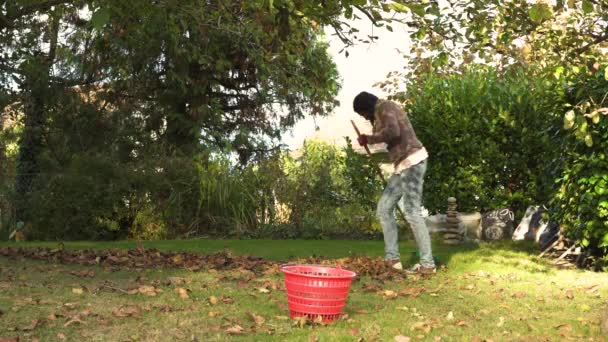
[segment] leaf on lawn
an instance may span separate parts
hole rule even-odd
[[[116,317],[139,317],[141,313],[141,308],[135,305],[130,305],[126,306],[122,306],[117,309],[114,310],[113,313]]]
[[[425,287],[409,287],[411,288],[406,288],[399,291],[400,296],[401,295],[408,296],[414,298],[415,298],[419,296],[424,292],[426,291]]]
[[[293,325],[295,326],[299,326],[297,327],[302,328],[307,324],[308,320],[308,317],[306,316],[300,316],[293,319]]]
[[[512,295],[513,298],[520,299],[525,297],[528,295],[524,292],[517,292]]]
[[[256,290],[260,293],[262,293],[266,294],[270,293],[270,289],[269,291],[266,287],[261,287]]]
[[[186,278],[180,277],[168,277],[165,283],[168,285],[180,285],[185,284],[189,282]]]
[[[83,270],[79,271],[74,271],[70,272],[70,274],[76,276],[85,278],[87,277],[91,277],[91,278],[95,277],[95,271],[93,270]]]
[[[214,311],[210,311],[209,313],[208,311],[208,317],[212,317],[210,318],[216,317],[219,313]]]
[[[415,330],[422,331],[426,333],[428,333],[431,331],[431,327],[429,323],[428,322],[421,321],[414,323],[410,328],[410,330],[414,331]]]
[[[231,297],[222,295],[219,299],[222,303],[226,304],[230,304],[234,303],[234,301]]]
[[[402,335],[398,335],[394,337],[394,341],[397,342],[410,342],[411,340],[410,338]]]
[[[586,312],[591,310],[591,307],[589,305],[585,304],[581,304],[579,307],[580,310]]]
[[[405,311],[409,311],[410,310],[409,307],[405,306],[399,306],[401,307],[396,307],[397,310]]]
[[[569,299],[573,299],[574,297],[573,291],[569,289],[567,289],[566,292],[566,297]]]
[[[384,300],[388,300],[395,299],[398,295],[395,291],[391,290],[385,290],[381,292],[381,296],[382,295]]]
[[[244,330],[240,325],[236,324],[235,325],[228,327],[225,331],[230,334],[233,335],[243,334]]]
[[[377,292],[381,291],[381,287],[377,284],[373,283],[368,283],[364,285],[363,284],[362,290],[365,292]]]
[[[218,298],[215,296],[210,296],[208,300],[211,305],[217,305],[219,302]]]
[[[466,321],[462,320],[459,321],[455,324],[458,326],[468,326],[468,323]]]
[[[451,311],[447,314],[446,319],[446,320],[450,321],[454,320],[454,315],[452,311]]]
[[[56,334],[58,335],[56,335],[59,340],[66,340],[66,338],[65,334],[64,334],[60,332],[58,333]]]
[[[595,293],[599,291],[600,286],[596,284],[597,285],[588,286],[590,287],[585,288],[585,292],[588,293]]]
[[[72,293],[79,295],[82,295],[83,293],[83,289],[81,288],[72,288]]]
[[[19,327],[18,326],[17,330],[22,331],[31,331],[33,330],[44,322],[44,321],[39,320],[35,319],[37,320],[32,320],[30,325]]]
[[[156,289],[154,286],[146,285],[142,285],[138,287],[138,292],[147,296],[156,296],[157,294]]]
[[[86,324],[86,322],[85,322],[80,319],[80,315],[76,315],[70,319],[62,326],[67,327],[73,324]]]
[[[504,317],[500,316],[502,317],[499,317],[499,321],[496,326],[498,327],[502,327],[504,324]]]
[[[175,292],[179,295],[179,297],[183,299],[189,299],[188,290],[180,287],[177,288],[175,288]]]
[[[274,316],[276,318],[274,319],[283,320],[289,320],[289,317],[280,315]]]
[[[257,313],[249,313],[248,316],[254,321],[257,326],[262,326],[265,322],[265,318],[261,316],[256,314]]]

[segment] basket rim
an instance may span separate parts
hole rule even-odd
[[[280,266],[280,270],[285,274],[293,275],[310,278],[323,279],[351,279],[356,277],[357,273],[349,270],[343,269],[340,267],[324,265],[314,264],[285,264]],[[339,275],[335,275],[323,276],[317,275],[305,274],[294,272],[288,269],[292,267],[311,267],[330,268],[342,271],[347,274]]]

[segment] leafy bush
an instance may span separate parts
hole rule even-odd
[[[551,176],[560,168],[559,151],[556,147],[556,125],[560,123],[560,100],[554,94],[553,86],[533,76],[533,72],[518,67],[500,74],[490,67],[472,65],[459,74],[441,76],[430,74],[410,85],[406,108],[420,139],[429,151],[430,157],[426,178],[424,203],[431,211],[444,209],[446,197],[453,196],[458,198],[460,211],[485,210],[507,206],[521,211],[531,203],[546,203],[552,190]]]
[[[567,234],[581,245],[588,248],[592,255],[605,257],[595,264],[596,268],[608,267],[608,158],[605,153],[608,149],[608,86],[608,63],[604,63],[598,72],[592,73],[590,69],[584,68],[573,74],[569,90],[570,102],[567,107],[568,111],[564,117],[564,127],[571,132],[564,140],[564,158],[566,167],[557,181],[558,189],[554,199],[555,215]]]

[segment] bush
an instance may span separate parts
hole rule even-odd
[[[499,73],[491,67],[472,65],[460,74],[441,76],[430,74],[410,85],[406,106],[418,136],[429,152],[430,156],[425,182],[424,205],[432,211],[444,210],[446,197],[454,196],[458,199],[460,211],[485,210],[507,206],[521,212],[531,203],[547,203],[552,189],[551,175],[560,169],[560,164],[555,132],[560,130],[561,103],[555,98],[553,86],[533,76],[534,71],[516,68]]]
[[[555,209],[555,217],[562,226],[567,235],[589,250],[596,257],[607,256],[597,259],[596,269],[608,267],[608,158],[605,153],[608,149],[608,108],[608,77],[605,73],[608,63],[604,63],[599,72],[593,73],[584,68],[572,76],[572,85],[569,89],[570,101],[566,108],[567,112],[564,118],[564,124],[570,134],[565,137],[563,145],[565,168],[562,174],[556,181],[558,188],[553,203]],[[602,116],[601,108],[607,111]]]

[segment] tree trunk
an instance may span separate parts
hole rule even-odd
[[[51,22],[49,26],[50,34],[49,51],[46,55],[42,53],[35,57],[27,75],[23,89],[26,95],[26,104],[24,108],[24,123],[23,132],[19,142],[19,151],[17,160],[15,192],[16,198],[16,217],[17,221],[27,222],[28,218],[27,210],[32,190],[33,181],[40,172],[39,158],[43,150],[43,139],[45,116],[45,99],[49,92],[49,78],[55,58],[60,20],[58,11],[50,18]]]

